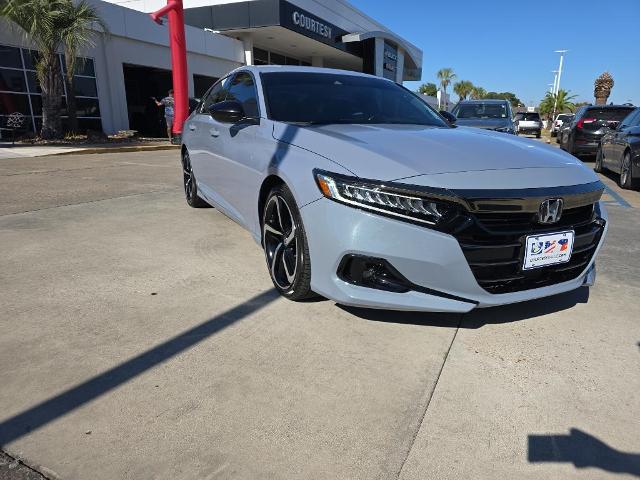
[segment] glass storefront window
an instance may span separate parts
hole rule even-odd
[[[97,97],[97,93],[96,82],[94,78],[84,77],[77,77],[77,75],[74,79],[75,83],[74,88],[76,96]]]
[[[99,103],[97,99],[81,98],[76,98],[76,109],[78,117],[100,117]]]
[[[29,100],[27,95],[11,93],[0,92],[0,114],[5,115],[9,115],[17,112],[29,116],[31,115],[29,104]]]
[[[311,66],[309,62],[302,61],[298,59],[262,49],[254,47],[253,52],[253,57],[254,65],[296,65]]]
[[[41,90],[36,76],[35,67],[38,55],[38,51],[4,45],[0,45],[0,138],[7,136],[7,127],[2,123],[11,113],[18,112],[27,116],[27,129],[39,131],[41,127],[42,105]],[[100,110],[98,101],[94,59],[89,58],[82,58],[77,61],[75,83],[77,113],[80,130],[84,131],[88,128],[95,130],[101,130]],[[63,93],[61,114],[63,118],[63,125],[67,123],[67,114],[66,97]],[[59,61],[64,70],[64,56],[60,54]]]
[[[20,54],[20,49],[15,47],[0,45],[0,66],[19,69],[23,68],[22,64],[22,60]]]
[[[270,52],[270,64],[279,65],[286,65],[286,57],[283,55]]]
[[[28,71],[26,72],[28,88],[30,93],[41,93],[41,91],[38,80],[37,79],[36,72]]]
[[[0,91],[22,92],[26,92],[26,88],[24,74],[22,70],[9,69],[5,68],[0,68]]]
[[[265,65],[269,64],[269,52],[265,50],[258,48],[254,48],[253,52],[254,60],[254,64],[257,65]]]

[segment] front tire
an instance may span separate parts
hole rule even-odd
[[[622,162],[619,180],[619,184],[621,188],[626,189],[634,189],[638,187],[638,180],[633,178],[633,165],[632,167],[630,152],[627,151],[624,155]]]
[[[293,301],[299,301],[315,296],[310,287],[311,271],[309,252],[303,222],[293,196],[288,188],[284,185],[280,185],[273,188],[266,199],[262,221],[262,241],[269,273],[275,287],[281,295]]]
[[[193,171],[188,151],[185,148],[182,153],[183,182],[187,204],[193,208],[205,208],[210,206],[202,199],[198,196],[196,180]]]

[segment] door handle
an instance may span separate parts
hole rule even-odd
[[[217,129],[213,128],[210,131],[211,136],[216,137],[217,137],[221,134],[220,133]]]
[[[189,122],[188,127],[190,131],[194,131],[196,130],[196,126],[194,124],[190,123]]]

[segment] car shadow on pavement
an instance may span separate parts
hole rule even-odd
[[[617,450],[609,446],[597,438],[573,427],[568,435],[528,435],[528,462],[533,463],[553,462],[562,463],[571,463],[577,468],[598,468],[608,472],[633,475],[640,478],[640,453],[628,453]]]
[[[587,303],[589,298],[589,287],[581,287],[576,290],[553,296],[525,302],[495,307],[475,309],[466,314],[450,313],[408,312],[370,309],[342,306],[338,307],[349,313],[363,319],[382,322],[452,328],[476,329],[488,324],[498,324],[515,322],[550,314],[569,309],[580,303]]]
[[[99,374],[90,379],[0,422],[0,447],[5,445],[57,419],[118,387],[158,365],[168,360],[270,304],[280,296],[274,288],[263,292],[155,346],[126,361]]]

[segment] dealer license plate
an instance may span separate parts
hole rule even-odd
[[[573,248],[575,231],[565,231],[563,232],[539,235],[531,235],[526,237],[523,270],[528,270],[558,264],[565,263],[570,260]]]

